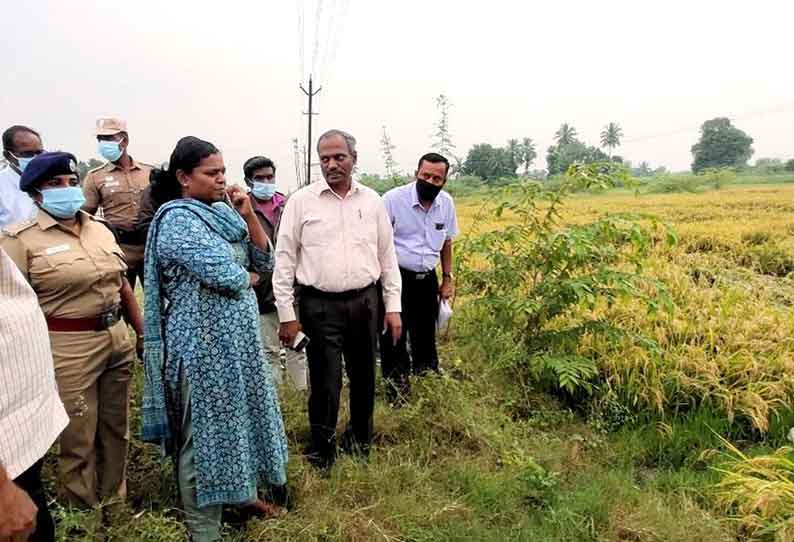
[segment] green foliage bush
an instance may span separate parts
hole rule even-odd
[[[651,230],[641,216],[607,216],[589,224],[561,228],[558,224],[559,210],[570,191],[611,186],[618,180],[629,181],[626,167],[612,163],[574,164],[566,173],[566,183],[551,192],[538,183],[526,182],[508,188],[509,199],[485,207],[484,213],[497,217],[509,213],[517,220],[503,229],[469,235],[458,243],[457,265],[464,291],[483,329],[499,330],[506,349],[515,354],[506,363],[524,386],[552,390],[576,401],[589,398],[597,389],[598,373],[595,359],[580,354],[577,347],[584,336],[597,335],[620,341],[627,335],[608,321],[585,318],[571,325],[561,324],[561,317],[580,307],[592,308],[601,303],[611,304],[618,299],[630,296],[643,302],[651,312],[671,304],[662,284],[641,275],[642,261],[652,244]],[[653,349],[653,343],[640,337],[631,337],[639,344]],[[668,230],[668,240],[674,243],[675,237]],[[518,350],[510,350],[511,345],[518,345]]]

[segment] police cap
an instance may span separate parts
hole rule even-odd
[[[20,190],[27,192],[33,189],[36,184],[43,180],[47,180],[59,175],[68,175],[77,174],[77,160],[73,154],[65,152],[44,152],[33,159],[24,170],[20,179],[19,184]]]

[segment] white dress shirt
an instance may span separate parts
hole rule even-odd
[[[35,216],[36,210],[33,200],[27,194],[19,189],[19,185],[20,175],[9,165],[7,161],[0,161],[0,229],[6,226],[27,220]]]
[[[54,366],[46,321],[40,308],[36,295],[8,255],[0,247],[0,460],[11,479],[16,478],[42,458],[69,422],[65,409],[59,397],[54,374]]]
[[[394,248],[392,227],[382,200],[375,191],[354,181],[344,199],[337,195],[325,181],[321,180],[299,190],[289,198],[282,214],[276,246],[273,287],[280,322],[295,321],[294,298],[294,282],[326,292],[341,292],[363,288],[381,279],[384,301],[387,312],[401,312],[401,280]]]

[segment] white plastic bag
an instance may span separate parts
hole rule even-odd
[[[445,330],[452,315],[453,311],[447,299],[442,299],[439,304],[439,310],[437,320],[437,329],[440,333]]]

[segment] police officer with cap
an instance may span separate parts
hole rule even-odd
[[[135,230],[134,225],[139,213],[142,195],[149,182],[152,166],[134,160],[128,153],[129,138],[126,121],[118,118],[104,117],[96,121],[96,135],[98,143],[98,152],[107,162],[101,167],[91,170],[86,177],[83,189],[86,200],[83,210],[94,215],[101,206],[104,218],[117,229],[119,237],[119,243],[125,254],[128,266],[128,279],[134,289],[137,276],[143,283],[143,261],[145,237]]]
[[[64,152],[45,152],[32,160],[22,174],[19,188],[28,193],[39,208],[34,218],[5,228],[0,235],[0,245],[16,264],[35,292],[47,322],[59,393],[69,416],[69,424],[60,437],[59,466],[59,492],[66,502],[77,507],[93,507],[102,501],[123,501],[126,495],[125,477],[128,445],[129,388],[136,346],[131,340],[122,317],[134,327],[138,337],[137,350],[142,351],[143,326],[140,310],[124,273],[127,268],[122,251],[107,225],[80,210],[85,200],[79,184],[75,156]]]

